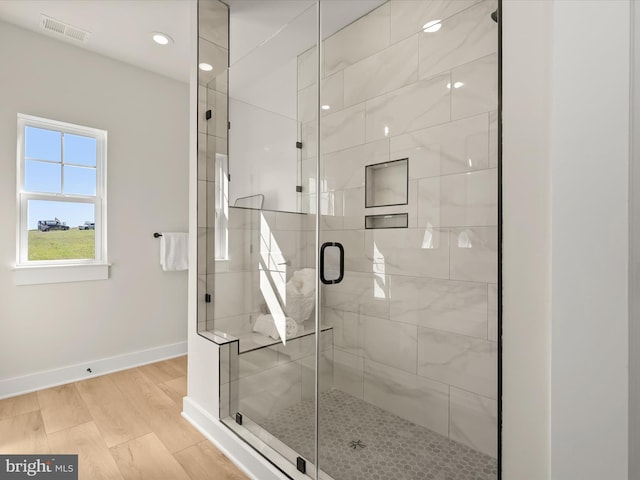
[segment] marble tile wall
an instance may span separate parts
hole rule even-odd
[[[326,40],[324,46],[324,69],[326,76],[334,73],[380,52],[389,45],[389,20],[390,6],[386,4],[341,30]]]
[[[497,404],[496,400],[482,396],[463,390],[450,387],[450,415],[449,426],[450,438],[494,457],[497,456],[496,436],[495,432],[497,421]]]
[[[496,456],[497,320],[497,25],[489,16],[497,7],[497,0],[391,0],[325,40],[321,80],[322,111],[320,181],[316,183],[316,117],[309,114],[302,118],[303,163],[301,170],[307,212],[314,215],[316,195],[321,195],[321,241],[340,241],[346,248],[345,278],[341,285],[323,286],[324,321],[334,326],[334,387],[489,454]],[[408,206],[365,208],[365,166],[405,158],[409,158]],[[315,88],[314,48],[299,56],[299,110],[313,112],[302,104],[309,101],[305,92]],[[409,229],[364,230],[364,215],[408,213]],[[423,31],[424,24],[438,20],[441,24],[431,32]]]

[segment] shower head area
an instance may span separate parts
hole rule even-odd
[[[281,471],[281,478],[343,480],[495,480],[499,479],[499,362],[498,279],[499,97],[499,0],[298,0],[198,0],[198,288],[197,333],[215,346],[219,362],[217,378],[219,421]]]

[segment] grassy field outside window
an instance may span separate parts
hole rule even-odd
[[[95,230],[80,230],[76,227],[65,231],[59,230],[44,232],[33,230],[28,231],[29,238],[28,261],[47,260],[91,259],[95,258]]]

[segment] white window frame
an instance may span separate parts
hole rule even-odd
[[[18,113],[17,156],[17,220],[16,283],[23,284],[51,283],[103,279],[108,277],[107,238],[107,202],[106,195],[107,131],[99,129],[43,118]],[[25,192],[25,130],[27,126],[56,131],[66,134],[79,135],[96,139],[96,196],[58,193]],[[38,260],[28,260],[28,213],[27,206],[29,200],[39,200],[91,204],[95,204],[95,259]],[[62,149],[64,153],[64,139]]]

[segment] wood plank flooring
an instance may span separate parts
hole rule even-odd
[[[112,479],[117,480],[243,480],[248,478],[181,416],[182,399],[186,394],[186,380],[187,358],[186,356],[11,398],[0,401],[0,454],[79,454],[79,479],[84,480]]]

